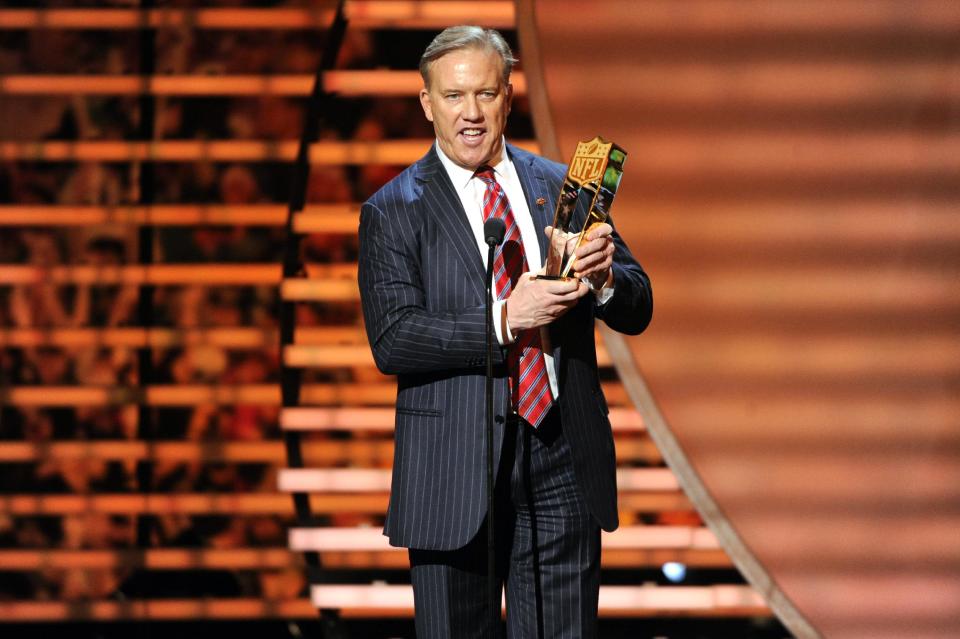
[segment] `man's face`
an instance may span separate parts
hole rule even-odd
[[[454,162],[461,167],[473,170],[484,164],[494,165],[500,160],[503,134],[512,99],[512,86],[503,82],[501,57],[494,51],[472,48],[451,52],[433,61],[429,70],[430,85],[421,91],[420,100],[426,117],[433,125],[441,150]]]

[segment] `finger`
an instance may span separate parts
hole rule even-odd
[[[592,240],[582,243],[576,250],[575,254],[579,259],[587,256],[600,250],[603,245],[603,240]]]
[[[575,287],[575,280],[571,278],[563,278],[553,279],[546,278],[542,279],[538,279],[537,282],[542,288],[544,292],[552,294],[567,292]]]
[[[592,254],[591,257],[601,260],[613,259],[615,251],[615,247],[611,241],[606,244],[600,250]]]
[[[577,285],[575,289],[565,294],[556,296],[554,300],[561,303],[567,303],[574,302],[585,295],[590,289],[582,282],[576,279]]]
[[[564,280],[543,280],[546,292],[552,295],[562,295],[570,292],[576,289],[577,283],[576,279],[571,278]]]
[[[582,245],[577,249],[576,254],[578,258],[583,257],[592,253],[600,253],[605,251],[609,251],[612,253],[614,246],[612,240],[608,235],[588,242]]]
[[[578,277],[587,274],[610,268],[613,262],[613,255],[594,254],[589,257],[582,260],[578,260],[576,269]]]
[[[577,277],[579,277],[596,272],[605,271],[611,268],[613,263],[613,256],[607,256],[605,257],[597,255],[587,263],[586,261],[582,267],[577,269]]]
[[[612,233],[613,230],[611,225],[607,223],[602,223],[591,229],[587,236],[587,239],[592,240],[604,237],[609,237]]]
[[[609,255],[606,251],[601,251],[599,252],[591,253],[583,257],[576,260],[576,271],[584,271],[593,268],[607,260],[612,260],[612,251]]]
[[[594,271],[600,268],[606,268],[612,261],[614,252],[605,250],[601,252],[593,253],[576,261],[576,270],[578,274],[582,275],[588,272]]]
[[[581,271],[586,270],[601,261],[605,259],[604,253],[596,252],[594,253],[590,253],[584,256],[577,258],[575,264],[577,271]]]
[[[612,266],[612,263],[604,263],[584,271],[579,271],[574,275],[579,279],[595,276],[598,274],[604,274],[608,273]]]
[[[573,291],[562,296],[559,296],[555,299],[557,303],[567,309],[575,305],[583,296],[587,294],[590,290],[584,283],[578,281],[578,287]]]
[[[579,286],[578,288],[566,293],[559,295],[554,296],[551,301],[555,304],[564,304],[573,301],[577,300],[579,297],[578,292]]]

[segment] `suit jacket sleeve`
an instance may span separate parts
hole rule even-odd
[[[421,230],[414,215],[389,215],[370,201],[361,207],[360,225],[359,286],[366,329],[376,364],[385,375],[481,367],[485,364],[485,308],[483,304],[454,310],[428,311],[428,296],[421,275],[419,236]],[[498,346],[494,350],[494,363],[503,362],[503,350]]]
[[[614,258],[612,267],[614,294],[610,300],[596,309],[596,317],[603,320],[611,329],[625,334],[636,335],[643,331],[649,324],[652,316],[653,304],[651,283],[649,278],[632,254],[614,226],[612,237],[615,247]],[[613,220],[607,220],[612,226]]]

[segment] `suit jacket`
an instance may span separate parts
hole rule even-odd
[[[462,547],[476,535],[485,516],[485,271],[481,255],[460,200],[433,147],[427,154],[382,188],[362,206],[360,220],[359,286],[366,329],[376,363],[381,372],[397,376],[398,387],[392,491],[384,530],[392,545],[444,551]],[[561,424],[571,450],[576,477],[583,499],[600,526],[609,531],[618,526],[614,448],[606,403],[599,381],[594,340],[594,318],[600,318],[615,330],[636,335],[648,325],[653,310],[649,279],[615,231],[614,296],[601,307],[590,294],[550,326],[554,360],[557,367]],[[508,145],[507,149],[517,171],[537,230],[550,225],[566,167]],[[499,463],[504,420],[509,405],[505,348],[496,348],[494,369],[495,459]],[[541,254],[546,255],[546,239],[540,232]]]

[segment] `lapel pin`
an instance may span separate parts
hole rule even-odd
[[[539,206],[544,206],[547,200],[543,197],[538,197],[536,200],[536,204]]]

